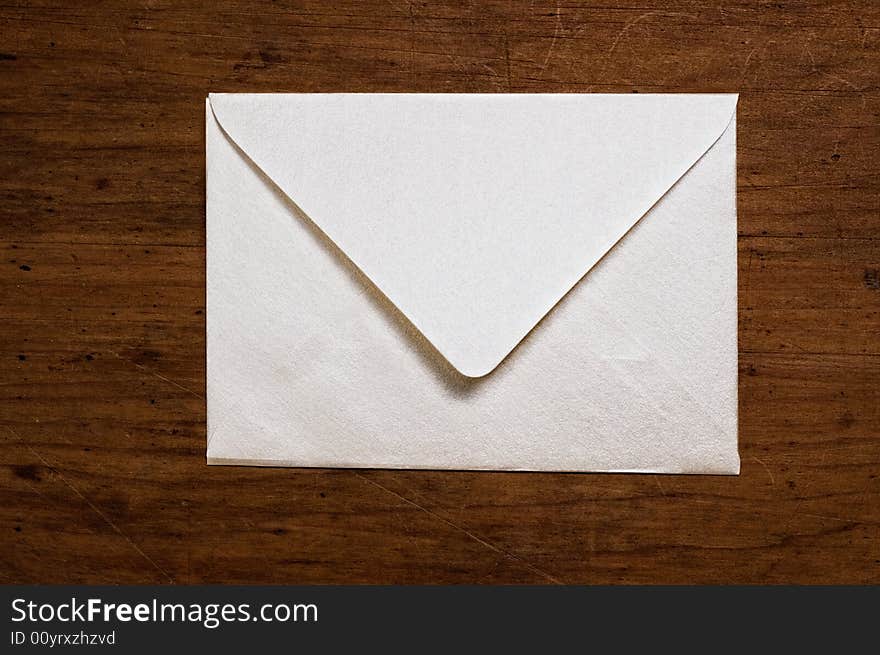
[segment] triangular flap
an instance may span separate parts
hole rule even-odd
[[[241,150],[341,249],[461,374],[477,378],[491,372],[545,315],[720,137],[735,113],[736,94],[626,95],[236,94],[210,94],[210,105],[220,125]]]

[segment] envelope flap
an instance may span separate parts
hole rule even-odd
[[[545,315],[720,137],[732,118],[738,96],[731,94],[706,95],[210,94],[210,104],[221,127],[234,143],[342,250],[461,374],[475,378],[491,372]]]

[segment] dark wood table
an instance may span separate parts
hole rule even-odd
[[[0,582],[153,583],[244,582],[503,583],[880,582],[880,4],[871,0],[782,2],[599,0],[585,4],[375,2],[42,2],[0,4],[0,577]],[[205,466],[204,98],[209,91],[562,92],[738,92],[741,477],[713,477],[267,469]]]

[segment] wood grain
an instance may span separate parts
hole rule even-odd
[[[517,583],[880,582],[880,75],[880,4],[871,0],[752,2],[595,0],[589,3],[347,1],[343,2],[0,2],[0,582],[164,583],[235,582]],[[743,470],[739,478],[217,468],[205,466],[204,168],[203,99],[208,91],[739,92],[740,435]]]

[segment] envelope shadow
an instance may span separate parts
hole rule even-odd
[[[458,397],[470,396],[487,378],[471,378],[460,374],[403,313],[320,228],[233,140],[220,125],[220,129],[226,139],[254,172],[308,229],[315,245],[321,248],[339,264],[353,282],[357,284],[373,307],[388,319],[389,324],[401,334],[405,336],[406,340],[431,372],[444,386],[449,392]]]

